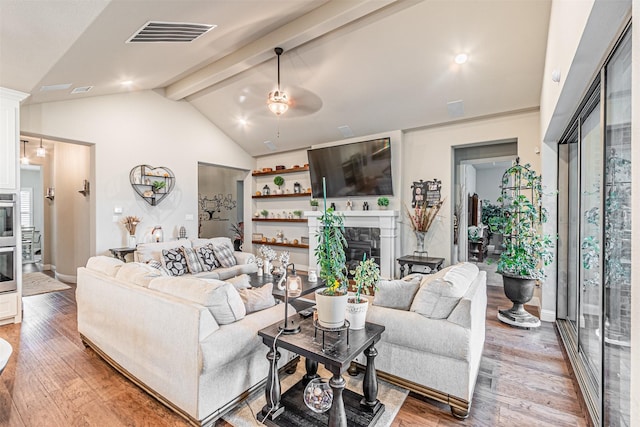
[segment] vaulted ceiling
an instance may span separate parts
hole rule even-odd
[[[551,0],[225,0],[83,0],[0,0],[0,86],[31,93],[28,103],[40,103],[140,90],[163,90],[168,99],[188,101],[253,156],[271,153],[264,141],[271,141],[278,152],[323,142],[393,130],[419,128],[453,121],[537,108],[539,104]],[[217,26],[190,43],[126,43],[129,38],[149,21],[213,24]],[[276,56],[272,50],[277,46],[285,48],[281,60],[281,87],[292,99],[290,110],[278,119],[266,106],[267,94],[275,89],[277,75]],[[453,62],[457,53],[466,53],[469,61],[460,65]],[[61,90],[42,90],[43,86],[70,85]],[[72,94],[74,88],[92,86],[88,92]]]

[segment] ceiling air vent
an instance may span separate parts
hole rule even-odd
[[[150,21],[132,35],[127,41],[127,43],[156,43],[191,42],[217,26],[211,25],[191,23],[168,22]]]
[[[94,87],[92,86],[84,86],[82,87],[77,87],[73,89],[71,93],[73,94],[84,93],[88,92]]]

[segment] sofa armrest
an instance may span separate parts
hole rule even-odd
[[[480,271],[465,294],[458,303],[447,319],[449,321],[468,329],[476,330],[480,328],[484,329],[486,317],[487,296],[486,295],[486,272]]]
[[[255,263],[255,258],[254,254],[245,252],[238,251],[234,251],[234,255],[238,264],[246,264]]]

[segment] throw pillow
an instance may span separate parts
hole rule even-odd
[[[125,263],[116,274],[116,279],[120,280],[140,286],[147,287],[150,281],[157,277],[161,277],[163,275],[159,269],[154,268],[147,264],[135,262]]]
[[[260,287],[237,290],[244,304],[247,314],[266,309],[275,305],[276,304],[275,299],[273,296],[273,283],[268,283]]]
[[[181,247],[181,250],[185,258],[189,272],[192,274],[196,274],[202,272],[203,268],[194,249],[195,248]]]
[[[228,246],[224,245],[219,245],[212,247],[216,258],[222,267],[230,267],[235,266],[237,262],[232,250]]]
[[[382,279],[378,284],[378,288],[375,293],[373,305],[408,311],[420,284],[420,276],[412,276],[407,280],[403,279],[387,281]]]
[[[87,269],[95,270],[112,277],[115,277],[118,271],[124,264],[121,260],[112,257],[104,256],[95,256],[88,259],[86,266]]]
[[[212,244],[208,244],[196,247],[195,250],[201,265],[202,265],[204,271],[211,271],[216,268],[220,267],[220,265],[215,257]]]
[[[163,266],[161,262],[154,259],[150,259],[152,260],[147,261],[147,265],[148,265],[153,268],[159,270],[162,276],[169,276],[171,275],[167,269]]]
[[[444,319],[448,318],[477,275],[479,270],[474,264],[468,263],[458,264],[447,270],[444,274],[440,274],[434,279],[426,277],[420,287],[411,306],[410,310],[432,319]]]
[[[241,274],[241,275],[233,277],[226,279],[226,281],[233,284],[238,290],[251,288],[250,279],[248,275],[246,274]]]
[[[213,279],[199,279],[188,276],[179,278],[156,278],[149,283],[149,288],[155,290],[194,302],[206,307],[219,325],[223,325],[230,324],[245,317],[246,312],[244,304],[237,291],[232,284]]]
[[[168,270],[170,275],[175,276],[180,276],[186,274],[188,271],[187,262],[180,248],[174,248],[169,250],[163,249],[162,252],[162,258],[163,266]]]

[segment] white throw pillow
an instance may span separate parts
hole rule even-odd
[[[118,270],[125,264],[120,260],[112,257],[104,256],[96,256],[88,259],[86,266],[87,269],[98,271],[111,277],[115,277]]]
[[[238,290],[251,288],[250,279],[248,275],[246,274],[242,274],[237,276],[226,279],[225,281],[230,283],[234,285]]]
[[[268,283],[260,287],[237,290],[245,306],[246,312],[247,314],[266,309],[275,305],[276,303],[273,293],[273,283]]]
[[[200,304],[208,308],[218,324],[223,325],[232,323],[245,317],[246,312],[244,304],[233,284],[214,279],[200,279],[188,277],[161,277],[153,280],[149,283],[149,288],[156,290]]]
[[[387,281],[382,279],[378,284],[378,288],[375,292],[373,305],[402,310],[408,310],[420,285],[421,276],[412,276],[407,280],[403,279]]]
[[[461,263],[446,269],[433,277],[425,277],[411,305],[410,311],[416,312],[426,317],[434,319],[443,319],[447,318],[456,306],[461,298],[466,292],[468,288],[478,274],[479,270],[475,264],[467,263]]]
[[[152,279],[163,276],[160,270],[147,264],[133,262],[131,263],[125,263],[116,273],[116,279],[135,284],[146,288]]]

